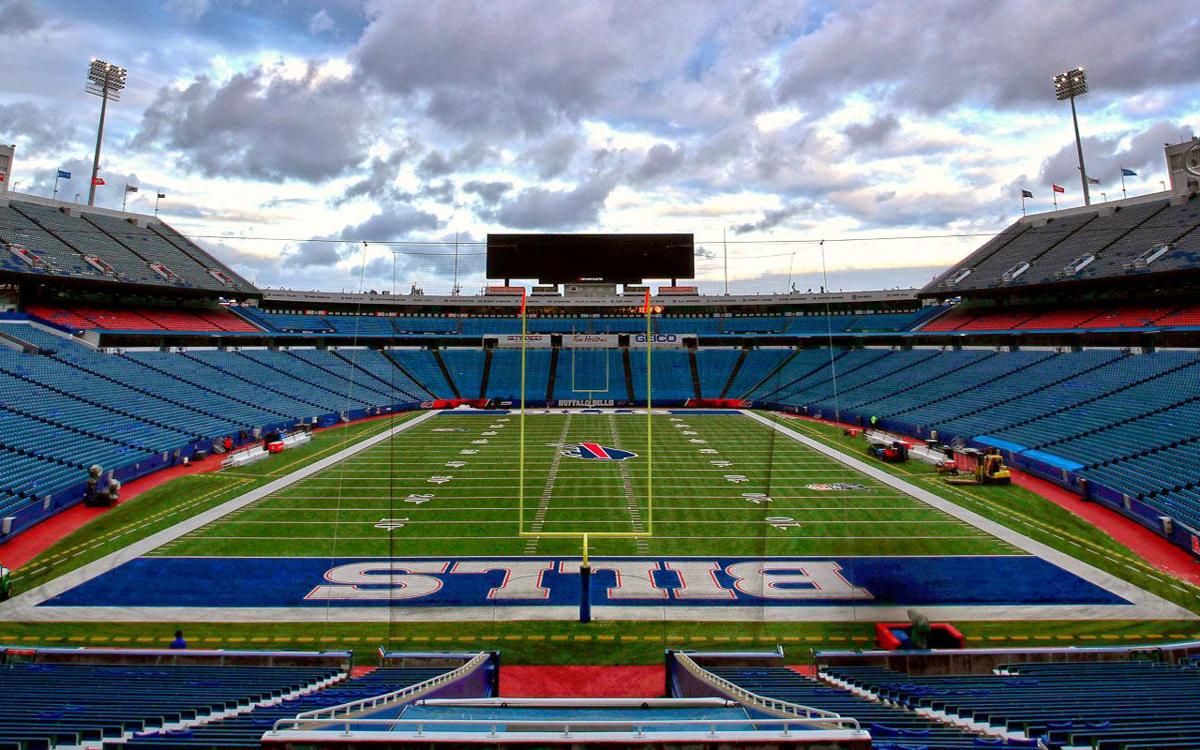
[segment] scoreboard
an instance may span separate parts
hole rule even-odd
[[[533,279],[549,284],[578,282],[637,283],[645,279],[690,279],[694,277],[694,236],[690,234],[489,234],[487,242],[487,278],[492,279]]]

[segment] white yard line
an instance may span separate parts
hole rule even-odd
[[[625,461],[618,461],[618,468],[621,475],[623,490],[627,511],[630,517],[631,528],[634,533],[644,534],[646,529],[634,491],[629,469]],[[610,414],[608,419],[614,446],[618,447],[622,445],[620,434],[615,416]],[[648,554],[649,548],[647,540],[639,535],[635,540],[635,548],[639,554]]]
[[[562,457],[562,450],[555,450],[548,472],[547,477],[541,497],[531,525],[531,532],[536,534],[542,531],[549,508]],[[568,415],[565,420],[558,438],[558,444],[562,446],[566,441],[572,417]],[[540,542],[540,537],[535,536],[528,539],[525,546],[525,554],[534,554]]]

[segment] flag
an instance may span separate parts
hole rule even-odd
[[[1121,168],[1121,172],[1122,176],[1137,176],[1136,172],[1130,169],[1125,168]]]
[[[157,192],[157,198],[159,199],[163,199],[167,197],[165,193],[161,192]]]
[[[1053,192],[1058,193],[1065,193],[1065,188],[1056,184],[1052,184],[1052,188]]]
[[[1021,191],[1021,196],[1024,198],[1033,198],[1034,196],[1032,192],[1023,188]]]
[[[102,186],[107,184],[104,179],[100,177],[94,177],[91,183],[95,186]]]
[[[62,170],[57,170],[57,178],[62,179],[71,179],[71,172]]]
[[[1102,182],[1098,179],[1089,177],[1088,179],[1088,183],[1098,185]]]
[[[139,191],[139,186],[126,185],[125,191],[135,193]]]
[[[6,175],[2,173],[0,173],[0,183],[4,183],[6,180]]]

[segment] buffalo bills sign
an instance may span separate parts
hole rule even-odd
[[[575,444],[562,451],[561,456],[589,460],[612,461],[622,461],[638,457],[636,453],[616,448],[604,446],[597,443],[587,442]]]

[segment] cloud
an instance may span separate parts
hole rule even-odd
[[[477,195],[482,202],[489,206],[496,204],[513,187],[512,183],[504,181],[468,181],[462,185],[462,191]]]
[[[282,66],[266,66],[235,75],[222,86],[203,75],[182,88],[163,87],[143,114],[141,126],[131,144],[138,148],[159,148],[176,155],[184,167],[214,178],[242,177],[277,183],[290,178],[316,183],[343,174],[366,158],[369,136],[375,123],[371,107],[349,81],[326,76],[317,62],[310,62],[298,77],[290,77]]]
[[[473,141],[448,154],[436,149],[429,152],[416,166],[417,175],[426,179],[450,175],[463,170],[470,170],[478,166],[488,159],[497,156],[495,149],[479,141]]]
[[[799,202],[774,209],[765,211],[762,218],[758,221],[740,224],[732,227],[734,234],[743,234],[754,232],[770,230],[788,222],[792,218],[802,213],[813,211],[813,204],[806,202]],[[806,223],[806,227],[812,225]]]
[[[638,182],[648,182],[672,175],[684,164],[685,158],[684,148],[674,148],[667,144],[659,143],[649,149],[643,162],[633,173],[633,179]]]
[[[381,211],[360,224],[345,226],[340,233],[341,239],[351,242],[372,241],[378,242],[395,240],[403,238],[410,232],[417,230],[435,230],[442,224],[436,215],[405,204],[385,204]]]
[[[600,212],[617,182],[612,176],[594,176],[570,190],[550,190],[540,187],[526,188],[513,197],[502,202],[494,213],[494,218],[504,226],[519,229],[568,229],[597,224]]]
[[[342,258],[338,251],[339,244],[335,242],[321,241],[299,242],[294,249],[284,254],[282,260],[282,266],[292,268],[325,267],[336,265]]]
[[[1129,168],[1142,173],[1154,172],[1164,168],[1163,147],[1165,143],[1177,143],[1181,137],[1190,138],[1193,131],[1189,126],[1160,121],[1139,132],[1129,131],[1111,136],[1087,137],[1083,139],[1085,165],[1089,176],[1103,181],[1101,186],[1091,186],[1094,192],[1106,185],[1119,187],[1121,167]],[[1048,186],[1052,181],[1074,191],[1079,182],[1078,157],[1075,142],[1068,142],[1044,161],[1039,172],[1038,183]]]
[[[847,137],[851,150],[880,145],[890,138],[892,134],[898,131],[900,123],[897,117],[891,113],[886,113],[866,123],[853,123],[842,130],[843,134]]]
[[[811,33],[799,36],[783,56],[777,92],[781,100],[820,107],[851,92],[863,92],[874,100],[916,111],[935,113],[965,102],[982,102],[994,107],[1033,106],[1047,109],[1054,104],[1050,76],[1083,63],[1087,66],[1094,94],[1111,97],[1174,84],[1189,85],[1196,81],[1188,61],[1194,57],[1180,41],[1200,36],[1200,19],[1191,0],[1138,3],[1114,0],[1054,5],[1032,0],[1001,0],[968,6],[954,0],[883,0],[836,6]]]
[[[206,14],[210,6],[210,0],[167,0],[164,7],[178,18],[183,21],[193,22],[198,20]]]
[[[335,27],[335,23],[329,14],[326,9],[322,8],[310,18],[308,26],[310,33],[317,35],[332,31]]]
[[[6,37],[38,30],[45,24],[45,18],[41,12],[31,0],[3,0],[0,4],[0,29],[3,29]]]
[[[385,158],[374,157],[368,166],[367,175],[362,179],[351,185],[335,203],[340,204],[358,197],[365,197],[373,199],[397,199],[400,193],[395,184],[402,167],[410,155],[414,147],[412,143],[407,143],[394,150]]]
[[[609,0],[571,5],[557,11],[539,0],[511,0],[501,3],[471,0],[441,5],[413,1],[373,3],[370,25],[351,56],[366,78],[390,93],[407,98],[441,126],[454,131],[538,135],[551,131],[556,124],[577,122],[614,101],[634,105],[659,80],[681,73],[697,44],[721,18],[721,11],[678,0],[632,5]],[[642,83],[642,93],[633,87]]]
[[[77,142],[82,131],[76,122],[61,112],[26,100],[9,104],[0,103],[0,140],[18,145],[17,157],[36,156],[60,156],[67,147]]]
[[[579,136],[573,133],[568,133],[550,137],[525,150],[520,157],[521,163],[532,164],[538,177],[542,179],[552,179],[565,173],[570,167],[572,160],[583,144]]]

